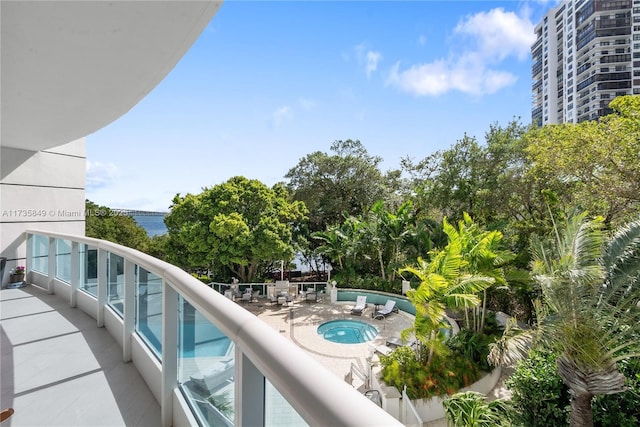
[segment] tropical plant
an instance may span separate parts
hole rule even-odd
[[[563,382],[558,373],[556,360],[557,354],[546,351],[534,350],[526,360],[522,360],[516,364],[514,371],[505,382],[511,392],[512,416],[515,424],[533,427],[562,426],[569,426],[570,395],[569,389]],[[592,404],[595,425],[603,427],[632,427],[637,426],[640,420],[640,360],[632,359],[618,364],[621,370],[627,378],[627,390],[622,393],[611,395],[601,395],[594,397]]]
[[[420,342],[428,348],[427,364],[430,363],[436,351],[446,355],[448,349],[444,344],[445,336],[439,330],[451,327],[445,320],[446,309],[466,309],[476,306],[480,303],[477,293],[485,289],[496,280],[492,277],[473,274],[468,268],[469,262],[465,257],[463,243],[454,227],[447,223],[446,218],[443,222],[445,232],[449,238],[449,242],[443,250],[436,250],[431,252],[431,261],[427,262],[419,257],[417,266],[407,266],[399,271],[412,273],[421,281],[417,289],[412,289],[407,292],[407,297],[416,308],[416,313],[413,327],[403,331],[402,335],[406,337],[413,332]]]
[[[380,356],[382,369],[381,376],[386,384],[394,387],[400,392],[406,387],[407,396],[412,399],[427,398],[434,396],[451,395],[460,389],[468,386],[477,381],[481,373],[474,361],[455,353],[443,357],[436,354],[433,359],[431,364],[425,365],[413,348],[406,346],[401,346],[386,356]]]
[[[511,401],[514,411],[514,422],[519,425],[531,427],[568,426],[568,410],[570,403],[569,390],[558,374],[556,362],[557,354],[544,350],[533,350],[527,359],[521,360],[516,364],[513,373],[505,380],[505,384],[511,392]]]
[[[489,427],[510,426],[511,422],[509,418],[509,413],[510,409],[507,402],[500,399],[487,402],[484,395],[480,393],[471,391],[461,393],[457,393],[443,401],[443,405],[447,421],[449,427]]]
[[[602,218],[587,220],[585,213],[570,215],[562,232],[554,225],[554,235],[546,241],[536,237],[532,241],[532,274],[542,291],[542,302],[539,306],[537,328],[517,338],[528,339],[555,352],[559,376],[572,392],[570,422],[572,426],[593,426],[591,403],[594,396],[622,393],[625,389],[625,377],[618,367],[617,363],[640,356],[637,340],[640,315],[640,289],[639,282],[640,260],[640,219],[632,222],[617,232],[606,246],[601,226]],[[506,346],[510,350],[518,352],[523,348]]]

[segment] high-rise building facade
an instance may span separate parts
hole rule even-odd
[[[640,94],[640,0],[568,0],[549,10],[535,29],[537,37],[532,49],[532,123],[539,125],[569,122],[576,123],[597,118],[610,113],[609,104],[615,97],[630,94]]]

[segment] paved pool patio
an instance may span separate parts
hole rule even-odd
[[[367,359],[374,354],[376,348],[383,349],[388,338],[399,338],[401,331],[413,325],[413,316],[402,311],[391,314],[383,319],[372,319],[371,314],[376,308],[370,303],[360,316],[351,314],[351,309],[356,303],[339,301],[331,304],[329,294],[324,294],[315,302],[308,302],[299,298],[285,306],[270,303],[266,300],[261,299],[256,302],[242,304],[245,308],[256,315],[328,368],[338,376],[343,379],[349,374],[353,363],[361,372],[366,373],[368,369]],[[358,344],[341,344],[328,341],[317,333],[318,326],[327,321],[339,319],[359,320],[374,326],[378,329],[378,335],[371,341]],[[353,384],[357,387],[361,385],[355,380]]]

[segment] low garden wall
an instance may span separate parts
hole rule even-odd
[[[381,368],[379,365],[372,368],[372,388],[380,390],[383,403],[382,407],[389,413],[400,421],[404,422],[404,416],[401,412],[402,405],[400,403],[401,395],[395,387],[391,387],[384,384],[380,378]],[[421,418],[422,422],[427,422],[441,419],[445,417],[444,409],[442,403],[446,397],[436,396],[429,399],[419,399],[411,400],[411,402]],[[477,381],[469,386],[459,390],[459,392],[472,391],[476,391],[486,395],[493,389],[500,379],[501,372],[501,368],[497,367],[491,372],[486,374]]]

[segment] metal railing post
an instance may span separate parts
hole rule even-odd
[[[97,309],[96,318],[98,327],[104,327],[104,311],[107,301],[107,287],[108,283],[107,272],[107,262],[108,252],[102,248],[98,248],[97,264]]]
[[[178,347],[178,324],[179,302],[179,294],[169,284],[164,278],[162,284],[163,291],[162,298],[162,384],[161,415],[161,422],[163,427],[169,427],[173,425],[173,393],[178,384],[177,377],[178,374],[177,369],[178,359],[177,355]]]
[[[77,293],[79,288],[80,282],[80,262],[79,243],[75,241],[71,241],[70,268],[70,284],[71,288],[70,299],[70,307],[77,307]]]
[[[125,258],[124,265],[124,294],[123,315],[124,319],[123,336],[123,361],[127,362],[131,361],[131,351],[132,345],[131,341],[135,328],[135,264],[131,261]]]

